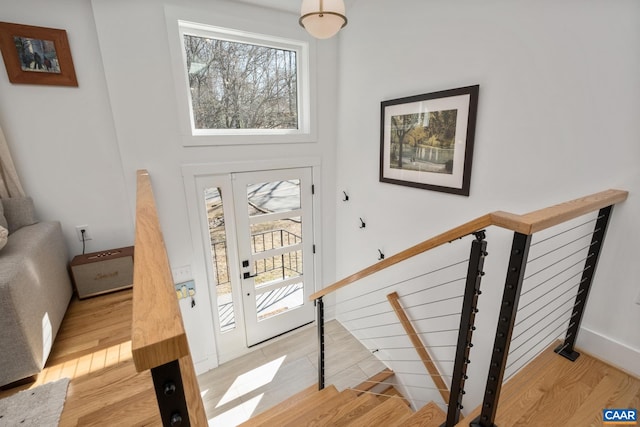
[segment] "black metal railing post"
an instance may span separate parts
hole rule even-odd
[[[321,391],[325,386],[325,352],[324,329],[324,303],[322,297],[315,299],[317,311],[317,318],[318,344],[318,387]]]
[[[492,354],[480,416],[472,421],[471,426],[494,427],[494,423],[512,335],[516,316],[518,303],[521,291],[532,236],[515,232],[513,240],[508,268]]]
[[[591,243],[580,283],[578,289],[569,327],[566,334],[564,343],[557,347],[554,351],[560,355],[574,362],[581,355],[574,348],[589,293],[596,269],[603,242],[605,238],[610,217],[613,206],[609,206],[600,210],[598,216],[592,237]]]
[[[159,410],[163,426],[190,426],[190,422],[180,368],[178,359],[166,364],[151,369],[151,372]]]
[[[485,256],[487,255],[486,248],[485,231],[474,232],[476,238],[472,243],[466,279],[466,283],[463,301],[454,366],[449,399],[447,417],[443,426],[452,427],[458,423],[462,407],[462,399],[465,392],[464,387],[467,376],[467,367],[470,362],[469,357],[472,341],[474,326],[478,297],[481,293],[480,288]]]

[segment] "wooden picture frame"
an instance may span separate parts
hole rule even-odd
[[[471,86],[390,100],[381,102],[380,182],[388,183],[469,196],[479,85]]]
[[[78,86],[67,35],[65,30],[16,24],[12,23],[0,22],[0,48],[10,82],[21,84],[59,85],[64,86]]]

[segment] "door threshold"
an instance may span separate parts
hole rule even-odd
[[[275,339],[294,331],[298,330],[305,327],[306,326],[310,325],[316,321],[312,321],[310,322],[309,322],[279,334],[257,343],[249,346],[246,348],[252,348],[256,346],[260,345]]]

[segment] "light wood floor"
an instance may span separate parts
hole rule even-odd
[[[161,425],[150,373],[137,374],[133,363],[131,353],[131,316],[132,312],[131,291],[127,290],[81,301],[72,300],[57,336],[47,364],[34,383],[0,392],[0,399],[21,390],[34,387],[66,377],[71,379],[59,426],[68,426]]]
[[[279,403],[293,395],[317,383],[317,332],[315,326],[292,333],[249,354],[227,363],[198,377],[205,407],[211,426],[235,426]],[[326,385],[333,384],[340,390],[355,386],[386,367],[379,361],[336,321],[326,323],[325,332],[326,356]]]
[[[150,373],[137,374],[131,356],[131,334],[132,292],[127,290],[80,301],[74,298],[69,307],[55,341],[49,360],[35,382],[0,392],[0,399],[20,391],[66,377],[71,378],[60,426],[114,426],[161,425]],[[251,353],[198,377],[210,426],[234,426],[280,402],[317,382],[317,337],[315,327],[309,327],[260,347]],[[356,385],[385,367],[336,322],[328,322],[326,326],[327,364],[328,384],[333,383],[341,389]]]
[[[0,398],[64,377],[71,378],[60,426],[160,425],[150,373],[136,374],[131,357],[131,291],[123,291],[82,301],[72,301],[57,337],[47,365],[34,383],[0,392]],[[573,363],[548,350],[536,359],[503,387],[496,425],[507,426],[602,426],[602,408],[640,408],[640,380],[585,354]],[[198,377],[210,425],[226,427],[236,425],[301,391],[317,382],[316,328],[307,328],[260,347],[253,352]],[[328,322],[326,328],[327,358],[327,384],[334,384],[341,390],[359,383],[380,371],[384,367],[337,322]],[[460,425],[465,425],[478,414],[475,410]]]
[[[499,426],[592,427],[599,427],[603,425],[602,410],[606,408],[633,408],[640,409],[640,380],[583,352],[574,363],[553,352],[554,344],[528,365],[503,386],[495,423]],[[479,407],[457,425],[466,426],[479,414]]]

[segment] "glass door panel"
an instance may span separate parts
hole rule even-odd
[[[209,231],[209,235],[211,255],[211,259],[214,275],[213,279],[217,297],[216,299],[219,321],[219,325],[221,332],[226,332],[235,328],[235,315],[233,303],[233,297],[229,269],[229,260],[227,250],[227,239],[221,189],[217,187],[204,188],[205,206]]]
[[[242,262],[243,294],[248,344],[253,345],[314,320],[313,305],[305,299],[314,291],[313,283],[311,169],[306,168],[233,174],[234,197],[236,205],[237,219],[238,250]]]

